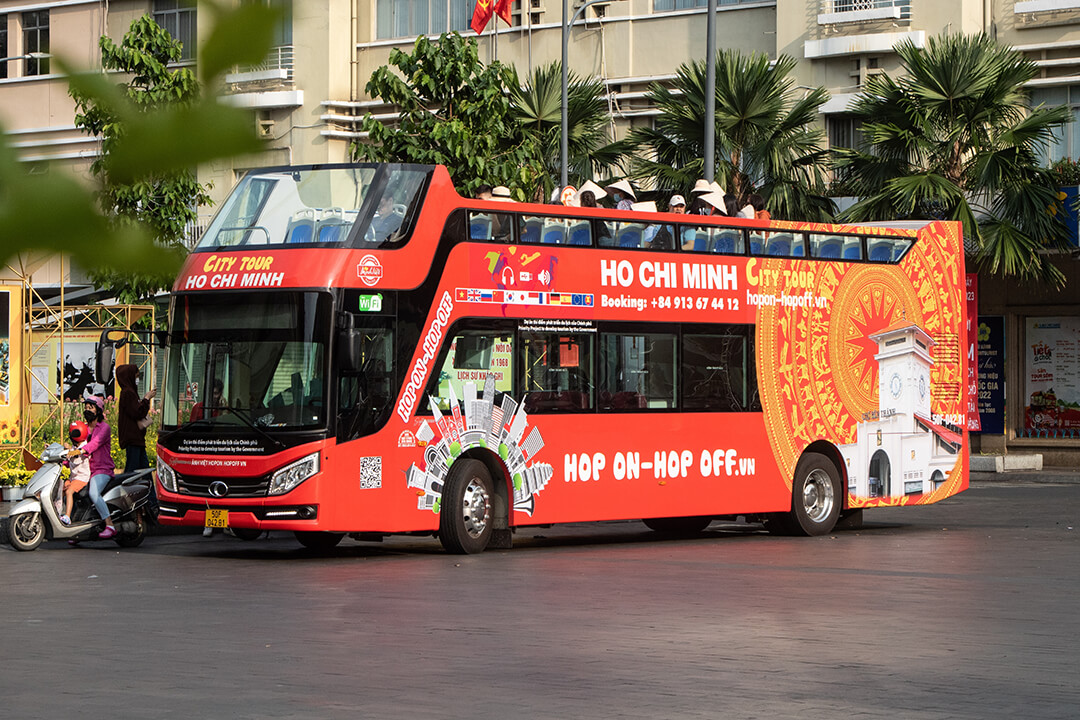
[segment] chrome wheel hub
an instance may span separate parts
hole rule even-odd
[[[476,479],[471,479],[465,489],[463,499],[463,517],[465,529],[471,537],[479,537],[486,529],[491,509],[491,502],[487,491],[483,484]]]
[[[827,473],[819,469],[815,469],[807,476],[803,490],[803,506],[805,513],[810,520],[816,523],[824,521],[832,512],[835,501],[832,482]]]

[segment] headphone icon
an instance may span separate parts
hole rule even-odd
[[[513,286],[516,282],[516,275],[512,268],[508,266],[504,266],[501,273],[501,281],[504,286]]]

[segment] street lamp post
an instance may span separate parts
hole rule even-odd
[[[705,100],[704,177],[710,183],[714,180],[715,156],[715,85],[716,35],[715,21],[716,15],[716,0],[708,0],[707,21],[707,47],[706,51],[707,61],[706,92]]]
[[[15,56],[11,56],[0,58],[0,63],[5,63],[9,61],[16,60],[28,59],[41,60],[53,57],[51,53],[37,52],[31,52],[26,54]]]
[[[562,50],[561,73],[561,97],[562,101],[561,120],[560,154],[561,168],[561,187],[565,188],[568,183],[568,112],[567,107],[568,97],[568,45],[570,28],[589,6],[599,3],[609,3],[614,0],[591,0],[582,4],[568,21],[568,0],[562,0]]]

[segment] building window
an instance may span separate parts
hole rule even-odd
[[[449,31],[457,31],[462,32],[468,30],[475,6],[475,0],[377,0],[377,21],[376,34],[378,39],[403,38],[429,34],[439,34]]]
[[[0,58],[8,58],[7,28],[7,15],[0,13]],[[7,72],[8,61],[2,61],[0,64],[0,79],[9,77]]]
[[[1044,146],[1040,150],[1044,164],[1048,165],[1065,158],[1077,158],[1080,154],[1080,85],[1042,88],[1031,90],[1030,104],[1033,108],[1042,105],[1049,107],[1064,105],[1070,108],[1073,121],[1055,131],[1049,147]]]
[[[858,122],[854,116],[847,114],[831,114],[826,116],[826,121],[829,145],[830,148],[841,148],[864,149],[865,145],[864,137]]]
[[[23,36],[23,46],[24,54],[49,54],[49,10],[44,11],[26,12],[22,14]],[[24,61],[26,62],[24,76],[30,76],[44,75],[49,73],[49,58],[29,57]]]
[[[155,0],[153,8],[153,20],[182,45],[181,61],[189,61],[195,58],[197,42],[196,27],[196,0]]]

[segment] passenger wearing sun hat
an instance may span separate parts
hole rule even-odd
[[[491,192],[492,198],[494,200],[504,202],[514,202],[511,196],[511,193],[508,187],[500,185],[493,188]]]
[[[713,189],[710,185],[709,181],[703,178],[696,180],[694,187],[691,191],[691,194],[695,195],[707,193],[713,191]]]
[[[669,212],[680,214],[685,214],[686,210],[686,201],[682,195],[676,194],[671,197],[668,204]]]
[[[711,192],[701,196],[702,200],[712,206],[715,210],[714,214],[725,215],[727,214],[727,207],[725,201],[723,192]]]
[[[603,188],[608,191],[619,210],[631,210],[633,202],[636,201],[636,195],[628,180],[623,179],[608,185]]]

